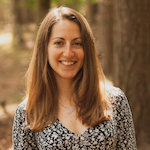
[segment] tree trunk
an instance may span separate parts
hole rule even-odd
[[[114,25],[114,66],[114,84],[122,88],[126,94],[129,100],[133,115],[136,133],[138,149],[145,150],[150,149],[150,119],[149,115],[150,111],[150,101],[149,103],[150,97],[150,20],[149,22],[150,16],[150,0],[145,0],[141,1],[141,0],[132,1],[124,0],[114,0],[114,18],[115,16]]]
[[[103,70],[104,70],[105,75],[109,78],[111,78],[112,74],[113,60],[113,5],[112,0],[99,0],[98,9],[99,7],[98,18],[98,28],[96,34],[97,32],[97,38],[99,42],[98,43],[98,48],[100,52],[101,53],[103,54],[102,57],[101,61]]]
[[[94,3],[90,0],[86,0],[86,18],[92,27],[93,26],[97,23],[98,6],[98,3]]]
[[[29,23],[34,22],[34,14],[32,10],[26,6],[26,0],[13,0],[12,2],[13,6],[14,20],[14,29],[13,36],[14,34],[13,41],[14,46],[22,45],[24,44],[23,31],[23,25]]]
[[[38,25],[40,23],[40,21],[41,23],[44,18],[46,14],[46,12],[47,14],[50,8],[50,0],[37,0],[36,2],[35,0],[35,5],[36,9],[35,7],[36,11],[36,21]]]

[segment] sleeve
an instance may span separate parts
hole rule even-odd
[[[128,101],[124,93],[119,89],[119,94],[117,104],[117,150],[124,150],[128,149],[129,150],[137,150],[136,143],[134,127],[133,122],[132,116],[129,104],[128,105]]]
[[[25,130],[25,110],[23,106],[21,105],[23,104],[19,105],[16,111],[14,118],[12,134],[13,150],[30,150],[35,149],[33,150],[38,150],[36,143],[35,137],[34,136],[34,132],[33,132],[29,129],[28,128],[25,132],[24,128]]]

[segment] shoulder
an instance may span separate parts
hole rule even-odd
[[[27,100],[27,98],[25,98],[18,106],[16,110],[15,116],[22,116],[22,118],[25,114],[26,106]]]
[[[26,99],[24,100],[19,104],[17,108],[14,116],[13,127],[13,131],[14,135],[16,131],[17,132],[19,130],[23,130],[23,127],[25,123],[25,115],[26,103]]]
[[[124,93],[120,88],[109,85],[107,85],[105,86],[106,90],[106,91],[108,98],[112,104],[119,105],[124,105],[128,104],[128,101],[125,94]]]
[[[106,90],[108,97],[109,100],[112,105],[113,112],[114,111],[118,113],[116,114],[119,114],[123,116],[126,115],[126,116],[131,117],[131,110],[127,99],[126,96],[123,91],[119,88],[111,86],[106,86]]]
[[[109,97],[115,97],[119,96],[124,95],[123,91],[118,87],[115,87],[111,85],[105,85],[106,90],[106,94],[107,93]]]

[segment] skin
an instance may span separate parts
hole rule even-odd
[[[65,106],[71,109],[75,107],[75,105],[73,101],[71,101],[71,88],[73,80],[73,79],[80,70],[82,68],[84,59],[84,51],[82,45],[81,35],[79,26],[75,22],[71,21],[65,19],[58,22],[53,25],[48,46],[48,60],[50,65],[54,72],[55,77],[58,85],[59,97],[58,101],[60,102]],[[79,134],[83,133],[88,127],[82,124],[80,120],[76,117],[76,111],[70,114],[67,114],[68,110],[61,105],[58,105],[58,118],[63,125],[69,130],[74,133]]]

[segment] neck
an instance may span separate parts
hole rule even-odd
[[[57,81],[59,95],[59,97],[58,101],[62,103],[67,105],[71,105],[71,92],[72,80],[68,79],[60,79],[55,81]]]

